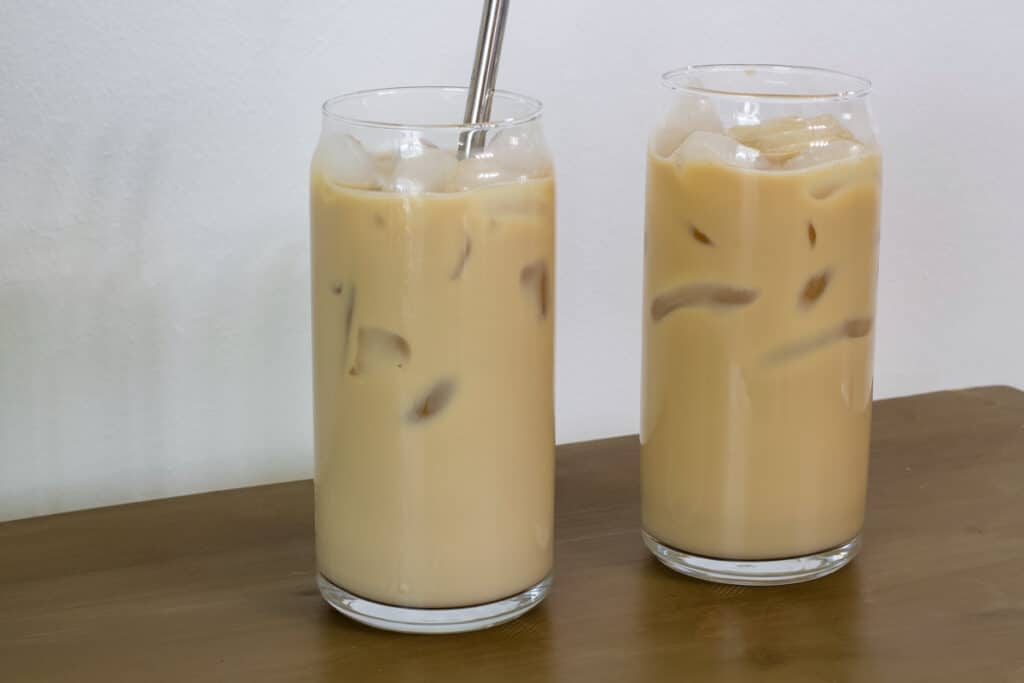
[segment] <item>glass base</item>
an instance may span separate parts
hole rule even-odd
[[[400,632],[428,634],[457,633],[485,629],[505,623],[522,615],[540,603],[548,594],[552,580],[550,574],[535,585],[516,595],[493,602],[474,606],[454,608],[411,608],[378,603],[352,594],[328,580],[322,575],[318,575],[318,587],[325,601],[340,613],[361,623],[381,629]]]
[[[821,578],[838,570],[850,562],[858,553],[860,546],[860,535],[837,547],[801,557],[769,560],[729,560],[703,557],[672,548],[663,544],[644,530],[642,534],[645,544],[650,551],[662,564],[679,573],[703,580],[720,583],[747,586],[764,586],[794,584]]]

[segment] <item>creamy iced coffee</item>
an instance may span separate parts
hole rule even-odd
[[[484,154],[458,161],[449,135],[449,148],[415,133],[404,134],[394,153],[372,155],[356,138],[326,129],[311,170],[312,280],[316,451],[316,527],[318,567],[325,579],[355,596],[387,605],[423,608],[452,608],[492,602],[522,592],[548,577],[553,562],[553,382],[554,186],[546,157],[534,158],[514,133],[494,133]]]
[[[878,232],[880,157],[876,148],[856,136],[831,115],[760,118],[741,125],[722,125],[706,99],[690,100],[689,129],[665,127],[654,136],[649,155],[645,255],[643,409],[642,448],[644,530],[665,546],[694,555],[732,560],[765,560],[803,556],[844,544],[857,536],[863,523],[870,426]]]

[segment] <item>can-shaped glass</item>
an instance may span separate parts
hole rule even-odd
[[[416,632],[452,632],[484,628],[515,618],[540,602],[548,591],[553,555],[554,438],[553,387],[555,199],[552,165],[542,131],[539,101],[500,90],[494,94],[488,123],[462,125],[466,88],[408,87],[358,92],[331,99],[323,106],[322,131],[311,168],[312,337],[314,382],[316,551],[321,593],[332,606],[354,619],[382,628]]]
[[[767,65],[715,65],[683,68],[663,75],[664,109],[649,143],[644,246],[642,476],[643,540],[660,561],[677,571],[707,580],[750,585],[793,583],[823,576],[847,564],[857,552],[864,517],[870,434],[881,174],[881,155],[869,106],[869,83],[863,79],[824,69]]]

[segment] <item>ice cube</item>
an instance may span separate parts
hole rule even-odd
[[[540,131],[531,127],[522,127],[502,130],[494,134],[485,147],[487,151],[506,173],[524,178],[544,177],[551,174],[552,164],[545,141]]]
[[[450,280],[456,280],[461,277],[472,251],[472,241],[468,235],[465,235],[462,249],[459,254],[458,259],[450,275]]]
[[[691,236],[699,243],[709,246],[715,246],[714,241],[709,236],[694,225],[690,224],[690,228]]]
[[[709,99],[693,95],[681,95],[672,103],[659,127],[655,130],[652,141],[655,152],[662,157],[670,157],[691,133],[698,131],[718,133],[723,130],[720,118],[713,104]]]
[[[396,160],[395,155],[387,152],[379,153],[374,156],[375,170],[375,176],[379,186],[384,187],[389,185],[393,176]]]
[[[411,423],[416,423],[426,421],[434,417],[444,410],[454,397],[456,386],[455,380],[451,378],[442,378],[434,383],[423,395],[418,398],[406,413],[406,420]]]
[[[550,175],[552,166],[545,142],[539,131],[526,128],[503,130],[491,135],[483,149],[466,159],[459,161],[451,182],[452,189],[456,191],[468,190],[487,185],[518,181]]]
[[[834,327],[796,341],[785,344],[772,350],[763,357],[763,363],[771,365],[792,361],[811,353],[848,339],[860,339],[870,334],[873,328],[873,317],[856,317],[847,320]]]
[[[832,277],[830,269],[826,269],[811,276],[807,281],[801,290],[799,297],[799,305],[804,308],[808,308],[814,304],[824,293]]]
[[[880,179],[879,174],[880,170],[878,163],[866,163],[868,156],[854,156],[845,158],[860,159],[862,163],[845,163],[838,161],[823,163],[811,167],[816,169],[815,173],[809,177],[810,182],[807,189],[809,195],[818,200],[826,200],[844,189],[858,184],[865,183],[876,185]],[[865,147],[856,154],[871,155],[871,148]]]
[[[452,177],[450,188],[454,191],[463,191],[511,180],[495,159],[486,154],[482,154],[458,161],[455,171]]]
[[[523,266],[520,275],[520,284],[523,290],[535,303],[539,317],[543,319],[547,317],[548,301],[549,278],[547,264],[542,259]]]
[[[770,120],[757,125],[737,126],[729,129],[726,133],[742,144],[760,151],[763,159],[776,164],[783,164],[797,156],[819,146],[823,147],[837,140],[853,140],[853,135],[831,115],[823,115],[818,117],[807,119],[796,117],[787,117]]]
[[[841,327],[843,331],[848,338],[855,339],[864,337],[871,333],[873,326],[873,318],[869,317],[864,317],[860,318],[852,318],[844,322]]]
[[[352,332],[355,310],[357,302],[356,296],[357,288],[353,282],[347,289],[347,301],[345,305],[344,322],[344,327],[341,360],[343,364],[347,362],[352,339]]]
[[[678,309],[692,307],[705,307],[727,309],[749,305],[759,297],[759,291],[727,284],[711,283],[695,283],[678,286],[659,295],[653,301],[651,307],[651,317],[653,322],[658,322]]]
[[[325,132],[321,139],[316,153],[317,164],[328,181],[336,185],[365,189],[377,189],[376,162],[357,139],[347,134]]]
[[[383,184],[388,191],[407,193],[434,192],[446,191],[456,167],[454,152],[441,149],[411,131],[399,141],[393,166],[390,170],[390,176],[385,178]]]
[[[759,150],[738,143],[735,139],[723,134],[703,131],[698,131],[689,135],[682,144],[673,153],[671,157],[674,162],[681,166],[688,162],[709,161],[736,167],[754,169],[762,166]]]
[[[867,153],[867,147],[855,141],[843,139],[833,139],[809,146],[806,150],[786,161],[782,167],[788,170],[797,170],[858,157]]]
[[[370,327],[360,327],[358,334],[358,342],[355,362],[350,371],[350,375],[359,375],[373,370],[393,367],[402,368],[410,361],[411,348],[407,340],[400,335],[385,329]]]

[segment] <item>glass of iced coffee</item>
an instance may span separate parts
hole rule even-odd
[[[846,565],[857,553],[864,516],[871,412],[881,159],[869,107],[867,80],[821,69],[758,65],[718,65],[683,68],[663,75],[665,108],[649,144],[645,237],[642,463],[644,540],[653,554],[671,569],[706,580],[748,585],[793,583],[821,577]]]
[[[312,303],[316,473],[315,478],[316,549],[321,593],[328,603],[351,618],[385,629],[414,632],[453,632],[486,628],[517,617],[541,601],[549,589],[553,555],[554,442],[553,391],[554,179],[540,121],[541,104],[530,97],[497,91],[488,123],[462,125],[466,88],[414,87],[352,93],[325,102],[321,135],[311,168]]]

